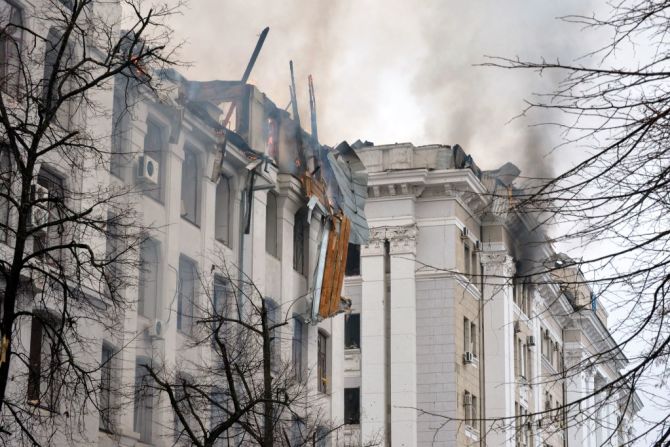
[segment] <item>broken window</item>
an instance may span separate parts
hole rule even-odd
[[[22,40],[23,15],[20,7],[14,3],[6,0],[0,0],[0,90],[11,96],[18,97],[20,86],[20,68]]]
[[[215,238],[226,245],[230,247],[230,217],[232,214],[232,205],[230,191],[230,179],[224,176],[220,176],[216,189],[215,210]]]
[[[164,165],[163,161],[164,143],[164,132],[163,128],[152,120],[147,120],[147,132],[145,135],[143,148],[144,154],[154,160],[157,164],[157,180],[155,185],[149,182],[143,185],[143,190],[144,194],[160,202],[163,202],[163,194],[162,190]]]
[[[186,148],[184,152],[184,161],[182,162],[181,181],[181,216],[190,222],[197,225],[199,224],[199,189],[200,177],[198,158],[197,154],[194,150]]]
[[[360,424],[360,388],[356,387],[357,388],[345,388],[344,399],[344,425],[356,425]]]
[[[197,268],[195,262],[189,259],[184,256],[180,256],[179,265],[179,285],[177,305],[177,329],[187,334],[192,334],[195,312],[195,305],[197,278]]]
[[[348,245],[348,249],[346,265],[345,274],[347,276],[356,276],[360,275],[360,245],[349,243]]]
[[[153,320],[157,315],[158,302],[159,272],[159,243],[152,239],[147,239],[140,244],[140,269],[138,285],[138,314]]]
[[[295,215],[294,219],[293,238],[293,268],[299,273],[306,276],[307,274],[308,260],[308,248],[309,224],[307,221],[307,209],[303,206]]]
[[[278,257],[278,212],[277,197],[274,192],[270,191],[267,195],[266,214],[266,252],[274,257]]]
[[[328,387],[327,353],[328,336],[324,332],[320,331],[318,333],[317,351],[318,373],[318,388],[321,393],[327,393]]]
[[[61,373],[61,348],[62,344],[58,332],[58,318],[44,311],[38,311],[33,314],[31,325],[31,333],[29,355],[29,368],[27,394],[28,402],[33,405],[48,409],[56,412],[60,393],[63,384]]]
[[[356,349],[360,348],[360,314],[356,313],[353,313],[345,316],[345,349]]]

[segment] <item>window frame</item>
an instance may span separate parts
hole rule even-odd
[[[293,319],[292,355],[292,366],[294,377],[297,381],[302,380],[304,367],[303,356],[303,350],[305,334],[305,324],[300,315],[294,314]]]
[[[46,310],[38,309],[33,312],[31,320],[29,355],[27,397],[28,404],[47,410],[58,414],[59,396],[63,383],[59,376],[60,368],[54,368],[61,364],[60,357],[61,353],[57,333],[57,316]],[[49,368],[45,378],[44,373],[45,355]],[[49,353],[45,353],[45,343],[49,349]]]
[[[9,146],[3,142],[0,142],[0,194],[11,196],[12,188],[12,184],[13,164]],[[0,242],[7,244],[10,240],[9,236],[12,219],[12,203],[8,198],[0,197]]]
[[[308,213],[306,206],[302,206],[294,215],[293,235],[293,270],[306,278],[309,264],[309,238],[310,224],[307,220]]]
[[[361,314],[358,312],[353,312],[346,315],[345,316],[344,328],[345,332],[344,343],[344,349],[361,349]],[[352,344],[352,338],[355,339]]]
[[[231,228],[231,217],[234,213],[232,197],[231,178],[222,174],[217,182],[215,192],[215,220],[214,224],[215,234],[215,239],[219,242],[223,243],[225,246],[232,247]],[[226,204],[220,202],[224,201],[224,198],[219,196],[223,195],[222,189],[225,185]]]
[[[2,0],[9,8],[9,13],[7,25],[0,32],[0,36],[8,36],[0,39],[0,71],[0,90],[11,97],[18,97],[21,91],[21,81],[20,70],[21,54],[23,46],[23,30],[25,17],[23,6],[14,1],[6,0]],[[11,60],[13,56],[17,60],[16,73],[11,73]],[[3,32],[10,26],[14,27],[14,32],[6,34]],[[12,86],[10,82],[12,77],[15,77],[15,82]],[[18,16],[18,21],[13,20]]]
[[[360,387],[348,387],[344,389],[344,425],[360,425]],[[352,404],[355,403],[355,408],[348,407],[348,404]]]
[[[37,176],[37,185],[41,186],[48,189],[49,193],[47,200],[40,202],[40,204],[33,203],[32,206],[38,206],[46,211],[48,216],[47,223],[39,232],[34,234],[33,241],[36,246],[33,251],[44,251],[37,256],[51,265],[56,265],[62,261],[63,249],[59,249],[51,250],[52,247],[64,244],[65,225],[63,223],[53,224],[62,218],[62,208],[65,204],[65,195],[66,181],[63,176],[48,167],[42,166]]]
[[[278,221],[279,211],[277,194],[273,191],[268,191],[266,201],[266,225],[265,232],[266,238],[265,243],[266,253],[278,259],[279,259],[279,228]]]
[[[198,265],[196,261],[182,254],[179,259],[178,280],[179,278],[177,300],[177,315],[176,326],[178,331],[189,336],[193,334],[194,324],[196,317],[196,304],[198,289],[197,285],[198,273]],[[190,289],[185,289],[185,280],[193,281],[190,290],[191,295],[187,296],[183,293]],[[191,276],[189,277],[182,276],[183,273],[187,273],[186,267]],[[191,314],[185,314],[184,310],[189,310]]]
[[[134,410],[133,417],[133,431],[140,433],[140,441],[146,443],[151,443],[153,436],[153,425],[155,398],[155,394],[153,390],[153,380],[146,369],[151,363],[150,359],[143,357],[137,357],[135,364],[135,382],[133,406]]]
[[[347,259],[345,269],[345,276],[361,276],[361,246],[356,244],[348,243],[347,252]]]
[[[114,417],[114,392],[113,385],[116,380],[114,369],[116,350],[114,346],[106,341],[103,341],[101,349],[100,382],[99,411],[100,415],[99,420],[99,430],[108,433],[113,433]]]
[[[201,172],[199,154],[197,150],[189,145],[184,148],[184,157],[181,167],[181,182],[180,197],[181,209],[180,214],[183,219],[197,226],[200,226],[200,205],[201,193],[200,189]],[[185,187],[189,187],[189,197],[185,197],[186,191]]]
[[[152,238],[147,238],[140,243],[139,263],[140,262],[138,286],[138,315],[152,320],[157,319],[158,315],[160,291],[160,281],[161,251],[160,242]],[[147,261],[143,259],[142,253],[147,253],[155,255],[155,262]],[[147,279],[147,269],[144,264],[154,265],[156,267],[148,272],[154,277]],[[151,292],[149,297],[147,291]]]
[[[328,374],[328,348],[329,336],[324,330],[318,330],[317,347],[317,367],[318,391],[327,395],[330,382]]]
[[[166,143],[166,126],[158,120],[150,116],[146,120],[146,130],[142,147],[142,155],[146,155],[155,160],[158,164],[158,181],[155,187],[142,188],[142,194],[152,199],[161,204],[164,204],[165,196],[164,180]],[[151,147],[152,143],[160,146],[156,148]]]

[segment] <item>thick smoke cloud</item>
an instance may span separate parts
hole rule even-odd
[[[479,67],[486,55],[569,60],[591,48],[577,27],[557,20],[561,15],[593,12],[592,3],[576,0],[559,2],[499,1],[460,2],[453,0],[425,0],[419,3],[400,0],[340,0],[336,1],[310,0],[273,2],[258,0],[191,0],[190,4],[173,23],[180,37],[187,41],[180,58],[193,64],[184,74],[193,79],[236,79],[240,77],[260,31],[267,25],[272,28],[250,80],[282,107],[288,105],[289,59],[295,63],[303,125],[308,128],[307,74],[314,75],[318,105],[319,133],[323,143],[334,144],[342,140],[368,139],[378,144],[399,142],[461,144],[484,169],[494,168],[509,160],[519,165],[526,175],[546,176],[556,172],[553,159],[544,155],[559,141],[556,133],[544,128],[528,128],[535,120],[524,117],[509,121],[524,108],[523,98],[550,87],[555,79],[538,78],[535,74]]]

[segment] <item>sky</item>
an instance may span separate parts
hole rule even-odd
[[[519,0],[466,2],[451,0],[427,0],[411,2],[404,0],[308,0],[271,2],[259,0],[192,0],[170,21],[176,32],[176,41],[184,41],[178,58],[192,65],[182,71],[189,79],[240,79],[262,28],[269,26],[270,32],[250,79],[282,108],[289,103],[289,60],[294,60],[301,117],[308,128],[308,73],[314,76],[320,141],[333,146],[341,141],[369,140],[377,144],[407,142],[417,144],[460,144],[483,169],[494,169],[508,160],[518,164],[527,175],[545,176],[554,173],[553,162],[544,155],[560,141],[548,128],[528,127],[546,118],[514,118],[523,110],[525,97],[548,88],[556,80],[532,74],[477,66],[487,60],[486,56],[499,56],[571,60],[585,51],[587,38],[579,29],[557,18],[567,14],[591,14],[595,6],[589,1],[523,1]]]

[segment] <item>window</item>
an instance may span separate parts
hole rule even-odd
[[[464,318],[463,329],[464,348],[464,352],[471,352],[473,356],[477,356],[477,332],[475,323],[470,321],[468,318]]]
[[[274,257],[278,257],[278,220],[277,222],[278,212],[277,197],[275,193],[269,191],[267,195],[266,214],[266,252]]]
[[[230,179],[224,176],[220,176],[216,189],[215,212],[215,238],[226,245],[230,247],[230,217],[232,214],[232,205],[230,193]]]
[[[345,349],[356,349],[360,348],[360,314],[356,313],[353,313],[345,316]]]
[[[298,316],[294,316],[293,321],[292,357],[292,364],[294,375],[297,380],[301,380],[304,367],[303,362],[303,350],[304,328],[304,323]]]
[[[182,164],[181,179],[181,216],[187,220],[197,225],[199,224],[199,189],[200,177],[198,158],[196,152],[190,149],[184,149],[185,156]]]
[[[64,199],[64,182],[62,178],[47,169],[42,168],[39,173],[37,181],[38,187],[33,198],[33,215],[41,214],[45,216],[42,222],[32,222],[37,225],[45,225],[42,229],[35,234],[34,241],[34,252],[38,253],[38,257],[51,264],[57,264],[61,259],[61,249],[52,249],[52,248],[63,244],[64,226],[62,223],[56,223],[63,217],[62,210]]]
[[[188,427],[192,429],[196,428],[195,416],[194,411],[196,411],[189,390],[190,385],[193,381],[191,377],[178,374],[175,381],[174,388],[174,393],[176,408],[180,411],[182,416],[185,420]],[[174,433],[175,445],[190,445],[190,439],[185,431],[185,427],[179,418],[176,411],[173,410],[174,424],[175,431]]]
[[[226,322],[221,319],[229,316],[230,306],[228,292],[229,285],[227,280],[218,275],[215,275],[213,283],[212,305],[213,309],[212,330],[212,342],[215,346],[218,340],[214,337],[218,337],[220,341],[224,341],[226,338],[226,329],[228,326],[227,322]]]
[[[279,368],[281,359],[281,334],[279,328],[273,328],[272,327],[280,323],[280,309],[277,303],[272,299],[266,297],[265,301],[267,316],[267,323],[269,328],[271,328],[270,333],[270,356],[271,368],[273,372],[277,372]]]
[[[62,36],[52,27],[48,33],[45,44],[43,90],[44,105],[48,109],[54,108],[53,122],[62,129],[69,130],[72,126],[72,121],[75,111],[75,103],[73,99],[61,100],[64,96],[69,94],[73,88],[73,74],[69,71],[74,62],[74,50],[71,45],[66,44],[61,56],[62,47],[64,44]]]
[[[112,114],[112,126],[111,145],[110,168],[110,173],[124,180],[124,169],[129,163],[130,159],[126,146],[126,138],[128,115],[125,92],[128,80],[122,77],[118,77],[115,81],[117,84],[113,95]]]
[[[470,277],[471,273],[470,258],[470,248],[468,243],[464,243],[464,272],[467,277]]]
[[[147,239],[140,244],[140,267],[138,287],[138,314],[153,320],[157,317],[158,302],[159,272],[159,246],[158,242],[151,239]]]
[[[112,292],[116,291],[120,277],[120,266],[118,262],[122,251],[122,237],[118,222],[118,218],[110,214],[109,213],[106,223],[106,259],[108,264],[105,269],[108,287],[109,286]]]
[[[0,0],[0,90],[11,96],[18,96],[20,87],[20,58],[22,43],[22,35],[23,17],[22,10],[14,4],[6,0]]]
[[[227,414],[228,407],[226,395],[222,389],[215,387],[212,391],[210,397],[210,431],[212,431],[228,419]],[[213,443],[214,447],[228,447],[227,437],[230,436],[227,432],[222,432]]]
[[[191,334],[193,330],[193,326],[195,313],[196,284],[197,278],[197,268],[195,262],[181,255],[179,262],[179,284],[177,308],[177,329],[187,334]]]
[[[13,172],[10,155],[10,147],[0,144],[0,242],[7,242],[10,229],[11,203],[8,198],[11,192],[12,176]]]
[[[345,276],[356,276],[360,275],[360,245],[349,243],[348,246],[348,251],[345,272]]]
[[[307,257],[308,249],[309,225],[307,221],[307,210],[304,206],[294,215],[293,240],[293,268],[299,273],[306,276],[307,272],[308,261]]]
[[[52,315],[39,311],[33,314],[31,325],[31,334],[29,356],[29,369],[27,395],[29,403],[49,410],[56,411],[61,388],[63,385],[60,379],[61,367],[61,342],[57,334],[57,321]]]
[[[145,358],[139,358],[136,362],[135,378],[134,413],[133,429],[140,434],[140,441],[147,443],[151,443],[152,435],[154,396],[154,385],[153,380],[149,374],[147,368],[149,364],[149,360]]]
[[[318,357],[317,359],[318,365],[318,387],[319,391],[323,393],[327,393],[328,389],[328,381],[327,358],[327,350],[328,336],[324,332],[320,331],[318,333],[317,353]]]
[[[360,388],[345,388],[344,399],[344,423],[348,425],[356,425],[360,424]]]
[[[106,343],[103,343],[101,352],[100,383],[100,388],[99,407],[100,413],[99,426],[100,430],[111,432],[113,423],[113,416],[112,412],[113,404],[113,361],[114,351],[112,347]]]
[[[476,396],[468,391],[464,391],[464,421],[465,425],[471,428],[476,428],[477,426],[476,422],[478,417],[477,414],[477,400]]]
[[[162,190],[164,165],[163,161],[164,137],[164,131],[162,127],[149,119],[147,122],[147,132],[145,136],[143,149],[145,155],[150,157],[158,163],[158,180],[157,185],[146,185],[145,194],[160,202],[163,200]]]

